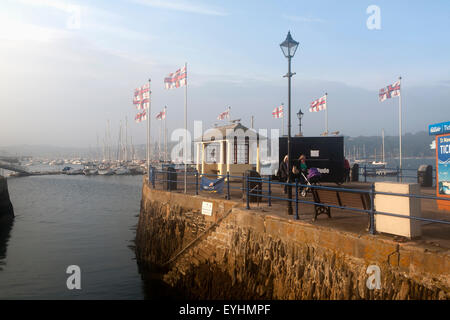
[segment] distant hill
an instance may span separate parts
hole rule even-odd
[[[356,153],[358,158],[363,158],[365,153],[366,158],[373,159],[375,158],[375,151],[376,149],[377,159],[381,159],[382,153],[382,136],[373,136],[369,137],[361,136],[359,137],[345,137],[344,142],[346,155],[350,155],[352,156]],[[435,150],[429,148],[435,137],[429,136],[428,132],[423,131],[414,134],[408,133],[403,136],[402,141],[402,157],[435,157]],[[399,136],[385,136],[385,154],[386,158],[398,157],[399,153]]]
[[[95,159],[101,157],[103,151],[96,148],[73,148],[43,145],[18,145],[16,146],[8,146],[0,147],[0,155],[11,156],[15,155],[57,159],[72,158],[90,158]],[[381,159],[382,151],[382,140],[381,136],[361,136],[357,137],[344,137],[346,156],[360,153],[358,158],[363,158],[365,149],[365,156],[370,159],[375,159],[375,148],[377,153],[377,159]],[[412,134],[409,133],[403,136],[403,157],[434,157],[435,151],[430,149],[430,145],[435,138],[429,136],[427,132],[423,131],[418,133]],[[385,150],[386,158],[398,157],[399,152],[399,141],[398,136],[385,136]],[[146,155],[146,146],[142,144],[134,146],[137,158],[145,159]],[[117,150],[114,146],[111,152],[114,159],[116,158]],[[169,144],[169,153],[171,148],[175,143]],[[151,148],[155,148],[154,144]]]

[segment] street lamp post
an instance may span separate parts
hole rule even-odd
[[[297,114],[297,115],[299,122],[299,136],[302,136],[301,123],[302,118],[304,114],[301,110],[301,108]]]
[[[280,45],[282,51],[284,55],[288,60],[288,73],[284,77],[288,77],[288,183],[291,184],[292,182],[292,168],[291,145],[291,77],[296,74],[291,72],[291,58],[294,56],[299,44],[298,42],[293,39],[289,31],[285,40]],[[291,203],[292,196],[292,189],[290,185],[288,187],[288,215],[293,215],[292,202]]]

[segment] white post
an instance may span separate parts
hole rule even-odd
[[[400,87],[399,106],[399,161],[400,177],[400,181],[402,181],[402,102],[401,83],[402,77],[399,77]]]
[[[185,165],[184,184],[184,191],[186,194],[187,190],[187,63],[185,63],[185,70],[186,74],[185,85],[185,142],[184,159]]]
[[[149,79],[149,107],[146,114],[147,114],[147,173],[148,183],[150,183],[150,175],[149,177],[150,171],[150,126],[151,102],[152,98],[151,95],[151,79]]]

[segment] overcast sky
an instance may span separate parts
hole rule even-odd
[[[324,131],[325,113],[308,113],[308,103],[328,92],[329,130],[352,136],[380,134],[383,127],[389,136],[398,133],[398,102],[397,98],[378,103],[378,90],[395,82],[399,75],[403,77],[404,132],[426,131],[428,124],[450,120],[450,65],[449,60],[450,4],[447,0],[421,1],[292,1],[110,0],[106,1],[1,0],[0,16],[0,146],[19,144],[40,144],[84,147],[97,145],[97,135],[103,139],[107,120],[111,121],[113,140],[118,134],[120,122],[128,118],[128,131],[135,143],[145,143],[146,125],[134,123],[135,109],[132,104],[133,89],[152,79],[152,134],[157,137],[159,123],[153,118],[164,106],[168,107],[167,122],[170,129],[184,126],[184,89],[164,90],[164,76],[188,63],[188,103],[190,128],[193,120],[203,120],[206,127],[212,125],[220,113],[230,106],[232,118],[240,118],[246,126],[254,115],[256,128],[280,128],[281,120],[272,119],[272,110],[283,102],[287,105],[287,62],[279,47],[289,30],[300,45],[292,62],[293,78],[293,133],[297,133],[298,123],[295,115],[300,107],[304,111],[303,129],[304,135],[317,135]],[[365,11],[373,3],[380,8],[381,30],[369,30],[366,23],[370,15]]]

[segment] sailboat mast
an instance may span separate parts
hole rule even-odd
[[[127,117],[125,117],[125,162],[128,162],[128,141],[127,128],[128,126]]]

